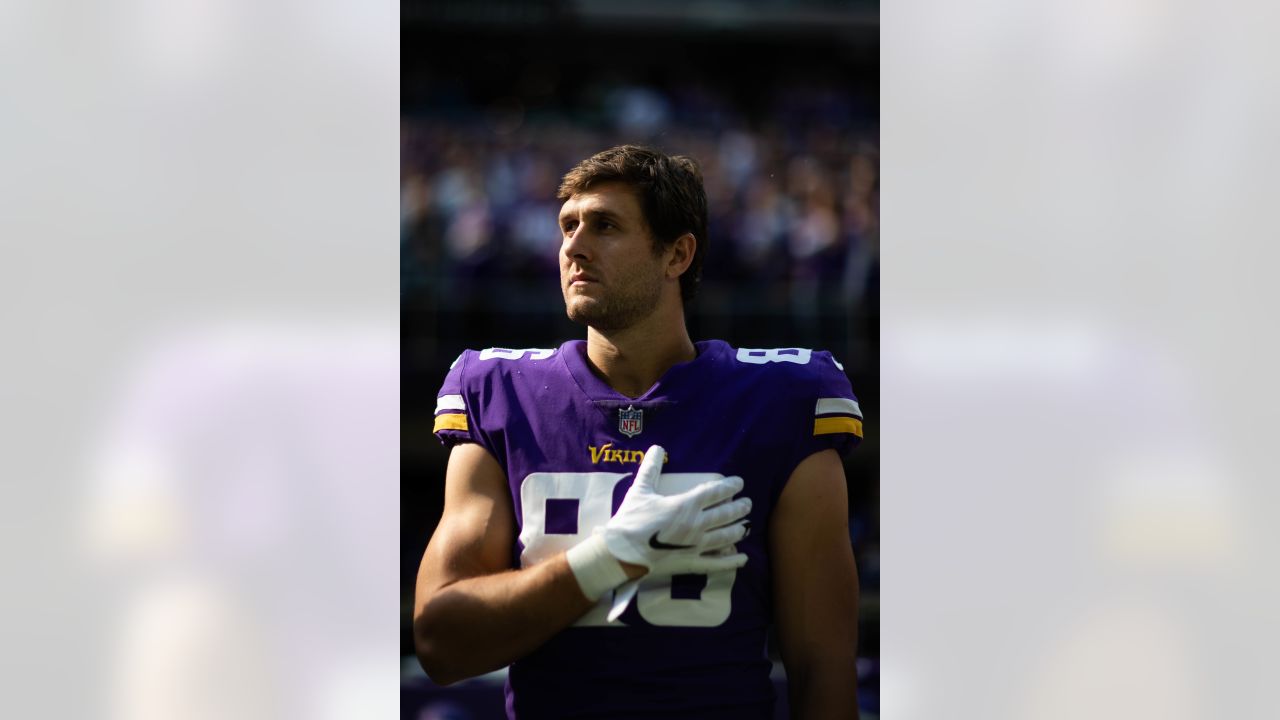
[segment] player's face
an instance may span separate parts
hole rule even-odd
[[[604,183],[571,197],[563,206],[559,215],[562,243],[559,255],[562,289],[569,319],[602,330],[616,330],[629,327],[652,312],[660,300],[664,281],[663,256],[654,252],[654,242],[635,193],[621,183]]]

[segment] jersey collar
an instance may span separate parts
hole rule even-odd
[[[615,390],[593,372],[587,360],[585,340],[573,340],[565,343],[561,346],[559,355],[577,385],[588,399],[603,407],[624,407],[628,405],[664,404],[686,396],[687,391],[697,386],[697,379],[715,360],[725,343],[717,340],[695,342],[698,355],[693,360],[671,366],[643,395],[632,399]]]

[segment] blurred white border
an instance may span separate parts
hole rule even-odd
[[[398,367],[388,323],[397,315],[398,17],[391,5],[132,0],[80,7],[30,2],[0,3],[0,226],[5,355],[4,545],[11,579],[3,602],[8,684],[0,704],[11,717],[379,717],[389,715],[398,685],[398,591],[393,526]],[[1274,386],[1274,204],[1278,114],[1274,4],[1091,2],[890,3],[882,8],[883,530],[883,718],[1271,717],[1267,651],[1276,633],[1272,547]],[[361,360],[347,354],[353,340],[381,332],[385,349]],[[356,444],[334,443],[356,429],[371,430]]]
[[[399,693],[399,358],[398,347],[399,3],[315,3],[196,0],[128,0],[79,6],[19,1],[0,4],[0,211],[0,310],[6,322],[3,404],[8,441],[4,454],[3,542],[10,576],[2,602],[7,682],[0,708],[6,717],[205,718],[392,718]]]
[[[1273,428],[1276,284],[1268,277],[1277,254],[1272,221],[1279,118],[1273,4],[1088,0],[1084,2],[906,2],[882,6],[882,566],[882,717],[886,720],[925,718],[1269,718],[1274,712],[1259,653],[1275,636],[1275,582],[1269,555],[1275,472],[1267,438]]]

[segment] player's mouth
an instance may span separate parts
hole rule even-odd
[[[590,284],[599,282],[596,277],[583,273],[573,273],[569,279],[569,287],[584,287]]]

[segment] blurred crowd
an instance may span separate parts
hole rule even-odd
[[[662,88],[618,84],[594,87],[581,107],[567,109],[527,108],[515,98],[476,108],[456,99],[402,117],[401,144],[402,298],[406,303],[426,298],[446,305],[479,291],[505,293],[512,302],[558,303],[557,296],[525,289],[555,286],[558,232],[556,190],[560,177],[579,160],[615,144],[634,143],[696,158],[702,168],[709,201],[709,245],[702,293],[725,301],[737,312],[777,314],[803,320],[828,312],[848,316],[877,293],[879,232],[878,133],[875,108],[860,107],[843,89],[819,86],[781,89],[754,99],[752,110],[704,87]]]

